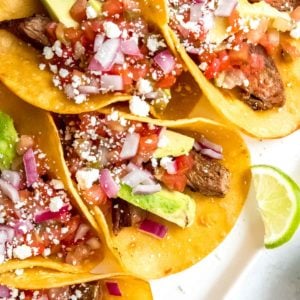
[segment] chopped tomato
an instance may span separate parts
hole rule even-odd
[[[83,31],[79,29],[71,28],[66,28],[64,29],[65,37],[74,45],[78,40],[79,42],[83,33]]]
[[[259,42],[266,50],[269,54],[273,54],[278,47],[280,42],[280,36],[279,32],[275,29],[270,29],[260,40]]]
[[[140,138],[138,152],[141,155],[146,155],[151,154],[157,149],[158,139],[158,135],[154,134],[150,134],[152,135],[145,136]]]
[[[229,56],[231,64],[235,64],[248,63],[249,61],[249,46],[247,43],[243,43],[240,45],[240,49],[236,51],[237,50],[230,50],[229,52]]]
[[[176,80],[176,76],[169,74],[165,76],[157,82],[156,83],[156,87],[159,88],[169,88],[173,86],[175,84]]]
[[[107,0],[109,1],[105,1],[102,6],[102,11],[108,13],[106,14],[110,17],[112,17],[118,14],[122,14],[123,10],[123,1],[115,0]]]
[[[34,254],[37,255],[41,255],[45,249],[47,245],[46,244],[44,240],[37,234],[39,233],[34,232],[31,234],[27,236],[31,238],[26,239],[26,244],[32,248],[34,248]]]
[[[247,38],[250,42],[254,44],[258,43],[265,33],[267,31],[268,27],[268,22],[270,22],[266,19],[262,19],[259,24],[257,28],[249,31],[247,34]]]
[[[213,79],[217,75],[220,70],[220,64],[221,66],[220,59],[218,58],[214,58],[212,62],[208,66],[204,73],[207,79]]]
[[[92,22],[88,20],[89,21],[83,21],[82,24],[81,29],[83,30],[85,38],[91,43],[93,43],[95,39],[96,35],[96,33],[93,28]],[[83,44],[84,46],[84,43]]]
[[[187,181],[187,179],[185,175],[180,174],[176,174],[172,175],[166,172],[162,175],[161,180],[164,183],[168,189],[177,191],[182,192],[184,191]]]
[[[70,14],[72,18],[78,22],[80,22],[85,19],[86,19],[86,14],[87,0],[76,0],[76,1],[73,5],[70,10]]]
[[[235,9],[234,9],[228,19],[229,23],[231,27],[231,31],[234,32],[236,32],[240,30],[239,19],[240,18],[239,15],[238,11]]]
[[[177,173],[175,174],[186,174],[193,166],[194,162],[193,158],[189,155],[183,155],[181,156],[180,156],[175,159],[177,168]]]
[[[78,227],[79,227],[80,223],[80,216],[78,215],[73,217],[72,217],[64,227],[65,227],[69,230],[64,234],[62,235],[61,240],[65,241],[66,242],[73,242],[74,240],[75,235]]]
[[[218,57],[220,61],[220,64],[219,71],[227,70],[231,65],[229,56],[226,50],[225,50],[218,52]]]
[[[205,62],[209,64],[213,62],[212,61],[216,58],[217,58],[217,54],[214,52],[208,52],[207,51],[203,52],[203,53],[199,55],[199,58],[200,62]]]
[[[130,76],[134,81],[138,81],[141,78],[145,78],[148,72],[149,72],[149,68],[147,64],[145,63],[137,63],[134,65],[132,65],[128,67],[128,76]]]
[[[300,6],[297,7],[292,11],[291,16],[293,20],[298,21],[300,20]]]
[[[85,190],[81,192],[82,196],[86,202],[90,205],[98,205],[103,204],[107,201],[107,197],[100,184],[93,184],[93,186],[89,189]]]

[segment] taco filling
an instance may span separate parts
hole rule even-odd
[[[223,89],[231,90],[253,110],[267,110],[284,105],[286,98],[284,85],[279,72],[275,63],[273,57],[281,53],[283,60],[287,57],[294,58],[299,56],[299,50],[290,43],[286,37],[281,37],[279,33],[289,31],[292,38],[299,38],[299,9],[297,1],[266,1],[275,7],[285,11],[287,7],[290,13],[278,11],[264,2],[256,3],[254,7],[245,1],[219,1],[209,0],[203,1],[189,0],[168,0],[170,11],[170,20],[169,24],[180,40],[186,51],[208,80],[214,81],[215,85]]]
[[[11,118],[7,115],[0,112],[0,197],[0,264],[15,258],[22,260],[38,256],[58,258],[63,262],[73,265],[79,265],[92,256],[101,248],[101,242],[90,226],[76,211],[73,207],[69,196],[65,190],[62,181],[50,175],[47,157],[41,150],[35,141],[35,136],[22,135],[18,137]]]
[[[103,1],[86,1],[76,0],[71,8],[70,12],[73,27],[67,27],[69,18],[59,16],[60,5],[46,1],[49,12],[62,22],[55,21],[46,16],[38,15],[28,18],[3,22],[1,27],[9,30],[24,40],[41,49],[43,57],[39,66],[41,70],[48,69],[53,73],[53,84],[59,89],[64,91],[67,97],[79,105],[88,100],[91,95],[117,92],[131,95],[130,109],[133,114],[144,116],[149,114],[149,104],[143,100],[149,100],[152,104],[162,108],[168,103],[170,96],[170,89],[175,83],[182,70],[182,66],[176,57],[170,51],[163,36],[152,26],[144,20],[139,9],[134,1],[107,0]]]
[[[65,155],[66,162],[82,197],[88,204],[100,206],[105,216],[111,216],[112,230],[116,235],[124,227],[136,226],[141,230],[163,238],[168,230],[153,221],[151,216],[156,215],[183,228],[191,226],[195,218],[195,201],[186,193],[188,189],[206,196],[224,197],[229,190],[230,173],[227,168],[222,165],[222,147],[211,142],[203,136],[198,142],[188,136],[169,130],[163,127],[139,121],[125,119],[115,111],[108,115],[97,113],[87,113],[76,116],[61,115],[57,117],[57,122]]]

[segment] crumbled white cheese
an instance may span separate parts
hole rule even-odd
[[[61,42],[58,40],[56,40],[55,43],[54,43],[52,48],[55,53],[58,57],[62,57],[63,53],[63,51],[61,47]]]
[[[62,181],[57,179],[53,179],[49,182],[51,183],[49,184],[53,186],[55,190],[59,190],[64,189],[64,185]]]
[[[150,106],[147,102],[143,100],[138,96],[132,96],[130,101],[129,103],[129,107],[132,114],[145,117],[149,115],[150,110]]]
[[[23,260],[32,256],[32,252],[31,248],[27,245],[23,244],[16,247],[13,251],[13,253],[14,257],[19,259]]]
[[[49,257],[51,253],[51,249],[49,248],[45,248],[43,252],[43,256],[47,257],[48,255]]]
[[[169,141],[167,136],[165,135],[167,134],[162,134],[164,135],[160,135],[159,140],[157,146],[160,148],[166,147],[168,145]]]
[[[114,23],[110,21],[106,22],[104,22],[103,26],[105,33],[108,38],[116,38],[120,37],[121,33],[122,33],[118,26]]]
[[[158,166],[158,162],[156,158],[151,158],[151,163],[153,168],[156,168]]]
[[[85,190],[91,188],[94,182],[96,182],[99,178],[99,171],[98,169],[90,168],[84,168],[86,169],[81,169],[76,172],[76,177],[78,185],[80,189]]]
[[[259,26],[261,21],[259,20],[261,19],[252,19],[249,21],[249,25],[252,30],[256,30]]]
[[[54,57],[54,55],[53,51],[51,47],[46,46],[46,48],[45,46],[43,50],[43,54],[45,58],[45,59],[50,60]]]
[[[299,39],[300,37],[300,21],[296,23],[294,28],[290,31],[290,35],[292,38]]]
[[[149,93],[153,91],[153,88],[150,81],[145,79],[140,78],[137,83],[137,87],[140,94],[145,94]]]
[[[46,64],[42,63],[40,64],[39,65],[39,69],[41,70],[45,70],[46,66]]]
[[[16,268],[15,273],[17,276],[21,276],[24,272],[24,269],[17,269]]]
[[[164,169],[168,169],[167,168],[170,163],[172,163],[172,158],[170,157],[163,157],[160,161],[160,166],[164,168]]]
[[[49,64],[50,70],[52,73],[57,74],[58,70],[58,69],[57,65]]]
[[[159,44],[158,39],[154,36],[150,36],[147,40],[147,47],[150,51],[155,52],[159,49]]]
[[[86,9],[86,15],[88,19],[93,19],[97,17],[97,12],[92,6],[88,5]]]
[[[59,76],[63,78],[65,78],[69,75],[69,71],[67,69],[61,68],[59,71]]]
[[[64,204],[61,198],[62,197],[56,196],[54,198],[53,196],[50,200],[49,208],[51,212],[57,212],[62,208]]]
[[[76,104],[80,104],[86,101],[87,97],[86,99],[86,95],[82,94],[78,94],[80,95],[76,95],[74,98]]]

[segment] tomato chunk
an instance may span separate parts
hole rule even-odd
[[[87,0],[77,0],[73,5],[70,10],[70,14],[72,18],[78,22],[80,22],[85,19],[86,19],[86,14]]]
[[[180,156],[175,159],[177,167],[177,174],[185,174],[190,170],[192,169],[194,162],[193,158],[189,155],[183,155],[181,156]]]
[[[112,17],[123,12],[123,2],[118,0],[109,0],[104,2],[102,7],[102,11],[107,13],[108,15],[108,16]]]
[[[162,175],[161,180],[164,183],[168,189],[177,191],[182,192],[183,192],[186,186],[187,180],[186,176],[181,174],[175,174],[171,175],[166,172]]]
[[[84,199],[88,204],[93,205],[98,205],[103,204],[107,201],[107,197],[100,184],[93,184],[93,185],[90,189],[82,191],[82,195]]]

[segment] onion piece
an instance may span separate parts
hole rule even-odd
[[[122,295],[121,291],[117,282],[105,282],[107,289],[110,295],[115,296],[122,296]]]
[[[102,47],[105,37],[105,35],[103,34],[97,34],[95,38],[94,43],[93,51],[96,52]]]
[[[137,153],[139,145],[140,137],[141,136],[137,133],[133,132],[134,133],[129,133],[126,135],[124,143],[122,149],[120,153],[120,158],[123,159],[128,159],[134,157]]]
[[[135,168],[137,169],[134,169],[129,173],[123,177],[121,179],[122,183],[123,183],[133,188],[142,183],[146,184],[150,184],[153,182],[151,173],[148,172],[140,169],[139,168]]]
[[[9,183],[6,181],[2,179],[0,179],[0,189],[3,193],[5,195],[11,200],[15,203],[18,203],[20,200],[19,194],[17,189]]]
[[[167,233],[168,229],[165,225],[164,225],[148,219],[146,219],[140,224],[139,229],[140,230],[146,233],[153,235],[153,236],[162,239],[160,238],[164,238]]]
[[[178,170],[176,160],[174,160],[169,162],[168,162],[165,167],[165,171],[166,170],[168,174],[173,175],[177,173],[177,168]]]
[[[103,169],[100,174],[100,184],[102,188],[106,194],[109,198],[113,198],[117,197],[118,191],[119,191],[119,187],[115,182],[109,170],[107,169]]]
[[[38,180],[39,176],[37,171],[37,167],[35,157],[32,148],[31,148],[27,150],[23,156],[23,160],[25,171],[27,182],[27,186],[29,187]]]
[[[121,50],[124,54],[128,55],[137,56],[144,56],[141,53],[136,40],[133,38],[126,40],[122,40],[121,43]]]
[[[214,152],[222,153],[223,151],[223,150],[222,146],[214,143],[203,137],[197,142],[204,148],[206,148],[216,151]]]
[[[90,229],[90,227],[86,224],[82,223],[84,224],[80,224],[77,230],[75,235],[74,240],[75,243],[79,240],[83,239],[86,235]]]
[[[1,174],[1,178],[6,181],[17,189],[19,189],[20,184],[21,180],[20,175],[17,171],[5,170],[3,170]]]
[[[85,94],[98,94],[99,92],[99,88],[98,88],[95,86],[91,86],[85,85],[87,86],[79,86],[78,89],[80,93]]]
[[[120,40],[118,39],[107,39],[98,50],[94,57],[101,65],[103,71],[109,71],[111,68],[116,57],[118,51],[120,47]]]
[[[199,143],[195,141],[193,147],[196,151],[197,152],[201,151],[203,148]]]
[[[237,0],[219,0],[218,2],[218,6],[216,10],[215,9],[214,14],[215,16],[224,17],[229,17],[236,6],[238,2]]]
[[[202,154],[207,156],[211,158],[218,159],[223,159],[223,155],[222,154],[211,149],[203,149],[199,152]]]
[[[15,224],[14,229],[16,234],[23,235],[31,231],[34,227],[32,223],[28,220],[20,220]]]
[[[105,91],[109,90],[110,91],[119,91],[123,90],[123,81],[122,76],[118,75],[110,75],[106,74],[102,76],[101,77],[101,89]]]
[[[193,22],[198,22],[203,16],[203,10],[202,10],[204,3],[197,3],[195,4],[191,4],[190,9],[190,21]]]
[[[133,191],[132,189],[133,194],[143,195],[147,195],[156,193],[160,191],[161,191],[161,185],[159,184],[152,184],[146,185],[140,184],[135,187],[134,186]]]
[[[3,299],[9,299],[10,297],[10,289],[7,287],[3,285],[0,285],[0,298]]]
[[[123,53],[119,51],[116,56],[115,61],[114,59],[114,64],[118,64],[123,65],[125,61],[125,57]]]
[[[37,223],[41,223],[46,221],[58,219],[62,216],[66,214],[69,210],[69,205],[65,205],[57,212],[53,212],[49,210],[46,210],[42,212],[40,212],[34,215],[34,221]]]
[[[165,74],[167,74],[171,72],[175,67],[175,61],[174,57],[169,50],[164,50],[160,52],[154,57],[154,60],[158,66],[162,69]]]
[[[131,172],[131,171],[140,169],[137,165],[132,162],[131,162],[126,166],[126,170],[129,172]]]
[[[9,242],[11,242],[15,236],[15,230],[11,227],[4,225],[0,225],[0,229],[1,237],[0,244],[2,244],[8,241]]]
[[[96,58],[94,56],[89,63],[88,67],[87,69],[91,71],[96,71],[101,72],[103,69],[101,65],[98,61],[99,60],[94,59]]]

